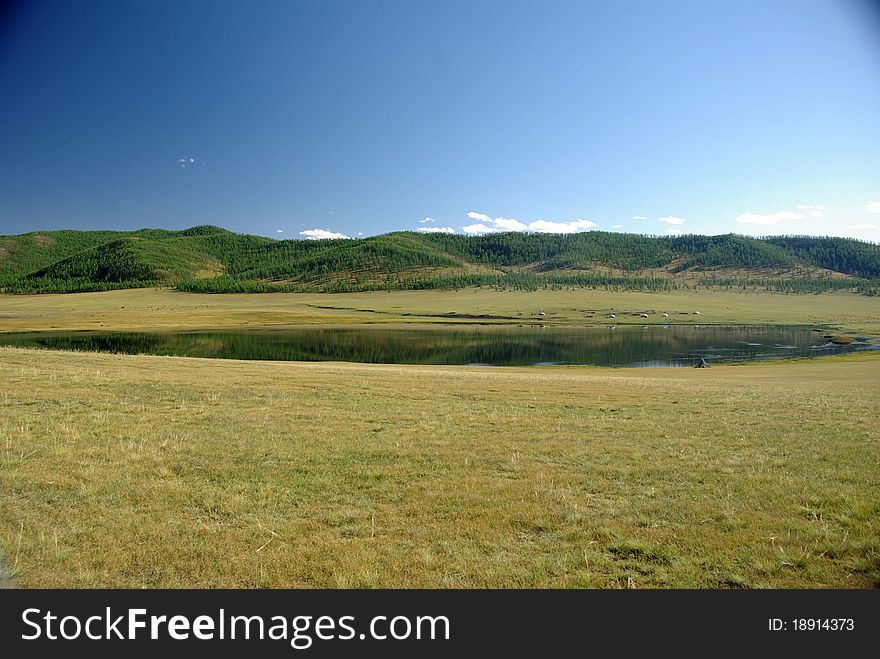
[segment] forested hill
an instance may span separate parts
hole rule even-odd
[[[736,235],[659,237],[593,231],[569,235],[506,233],[476,237],[398,232],[356,240],[277,240],[230,232],[219,227],[201,226],[181,231],[146,229],[130,232],[98,231],[48,231],[0,237],[0,290],[15,293],[68,292],[151,286],[171,286],[195,292],[340,291],[434,288],[453,288],[474,285],[532,289],[548,286],[595,286],[650,290],[665,290],[682,287],[758,287],[795,292],[850,290],[876,295],[880,286],[880,246],[852,239],[787,236],[758,239]]]

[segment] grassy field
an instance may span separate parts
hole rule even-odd
[[[880,585],[880,358],[875,353],[789,364],[643,370],[417,367],[327,363],[243,362],[0,349],[0,545],[8,573],[24,587],[94,586],[565,587],[871,587]]]
[[[683,323],[692,324],[793,324],[835,327],[850,332],[880,335],[880,299],[855,294],[787,295],[766,292],[750,293],[727,291],[678,291],[667,293],[616,292],[586,289],[527,292],[468,289],[457,291],[406,291],[342,294],[235,294],[213,295],[180,293],[169,289],[139,289],[92,293],[49,295],[0,295],[0,331],[68,329],[121,330],[278,327],[295,325],[326,324],[472,322],[495,323],[606,324],[605,314],[613,308],[617,316],[615,324]],[[649,311],[649,319],[631,315]],[[691,315],[694,310],[700,310],[701,316]],[[534,315],[543,310],[545,317]]]

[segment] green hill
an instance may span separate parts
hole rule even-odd
[[[0,289],[16,293],[65,292],[148,286],[176,286],[182,290],[201,292],[326,291],[438,288],[451,288],[474,285],[532,289],[549,286],[595,286],[653,290],[700,286],[766,288],[796,293],[847,289],[875,295],[880,287],[880,245],[851,239],[787,236],[759,239],[737,235],[660,237],[594,231],[568,235],[507,233],[473,237],[459,235],[398,232],[356,240],[277,240],[237,233],[213,226],[200,226],[181,231],[146,229],[130,232],[100,231],[52,231],[0,237]]]
[[[67,231],[34,232],[16,236],[0,236],[0,286],[4,282],[48,266],[58,261],[83,251],[125,236],[126,232],[106,231],[95,231],[87,232]]]
[[[230,263],[229,274],[246,279],[284,279],[292,281],[314,281],[319,282],[328,277],[371,277],[394,274],[414,268],[461,267],[462,262],[423,240],[418,234],[406,233],[393,233],[361,240],[286,241],[273,243]]]
[[[80,252],[26,275],[19,280],[22,287],[32,286],[34,290],[48,290],[71,289],[85,290],[97,287],[114,288],[156,285],[205,276],[215,276],[222,273],[222,263],[204,253],[191,249],[184,243],[167,239],[149,239],[138,236],[127,236]]]

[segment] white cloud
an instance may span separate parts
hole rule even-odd
[[[184,168],[192,166],[196,164],[196,160],[191,157],[186,157],[177,159],[177,163],[179,167]]]
[[[482,213],[470,212],[466,215],[472,219],[481,219],[480,223],[462,227],[463,232],[470,235],[484,235],[489,233],[512,232],[559,233],[574,233],[598,227],[598,225],[586,219],[579,219],[561,222],[540,219],[526,224],[518,220],[511,218],[498,217],[493,219]]]
[[[618,224],[616,225],[614,225],[610,228],[614,229],[618,229],[622,228],[622,225]]]
[[[860,224],[854,225],[850,228],[856,229],[860,229],[875,230],[880,229],[880,225],[868,223],[864,224]]]
[[[531,228],[530,225],[526,225],[516,219],[500,217],[490,221],[493,223],[497,231],[523,231]]]
[[[300,234],[308,239],[314,240],[327,239],[350,239],[350,237],[344,234],[330,231],[323,229],[315,228],[317,229],[309,229],[299,232]]]
[[[462,227],[463,232],[469,235],[482,235],[497,232],[497,230],[491,227],[487,226],[483,224],[474,224]]]
[[[880,213],[880,201],[870,201],[866,206],[866,211],[872,213]]]
[[[422,233],[439,233],[452,234],[457,233],[455,229],[451,227],[421,227],[416,230]]]
[[[598,227],[598,225],[586,219],[577,219],[572,221],[562,222],[558,222],[543,220],[538,220],[529,224],[527,228],[531,231],[542,233],[574,233]]]
[[[419,222],[424,224],[425,223],[432,223],[436,221],[435,219],[428,216],[419,219]]]
[[[635,220],[646,220],[647,218],[646,216],[636,215],[637,216],[632,216],[632,219]]]
[[[279,233],[284,233],[284,230],[281,229],[277,229],[276,232]]]
[[[467,213],[467,217],[473,220],[484,222],[490,222],[493,220],[489,216],[482,213],[471,211]]]
[[[674,216],[666,216],[658,218],[658,221],[672,225],[683,225],[686,221],[685,219]]]
[[[666,231],[666,235],[677,236],[681,235],[684,233],[681,229],[671,228]]]
[[[747,224],[770,225],[786,221],[791,221],[803,219],[803,214],[790,211],[782,211],[774,213],[762,214],[747,213],[741,214],[736,218],[736,222],[742,224]]]

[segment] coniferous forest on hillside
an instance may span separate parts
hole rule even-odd
[[[77,292],[169,285],[185,291],[207,293],[297,291],[343,292],[412,289],[448,289],[476,286],[529,290],[550,287],[588,287],[651,291],[707,287],[772,290],[790,293],[813,293],[844,290],[875,296],[880,290],[880,245],[851,239],[796,236],[754,238],[737,235],[656,237],[595,231],[566,235],[552,234],[501,233],[475,237],[461,235],[400,232],[353,240],[277,240],[231,232],[215,226],[202,226],[180,231],[145,229],[134,231],[50,231],[0,237],[0,290],[11,293]]]

